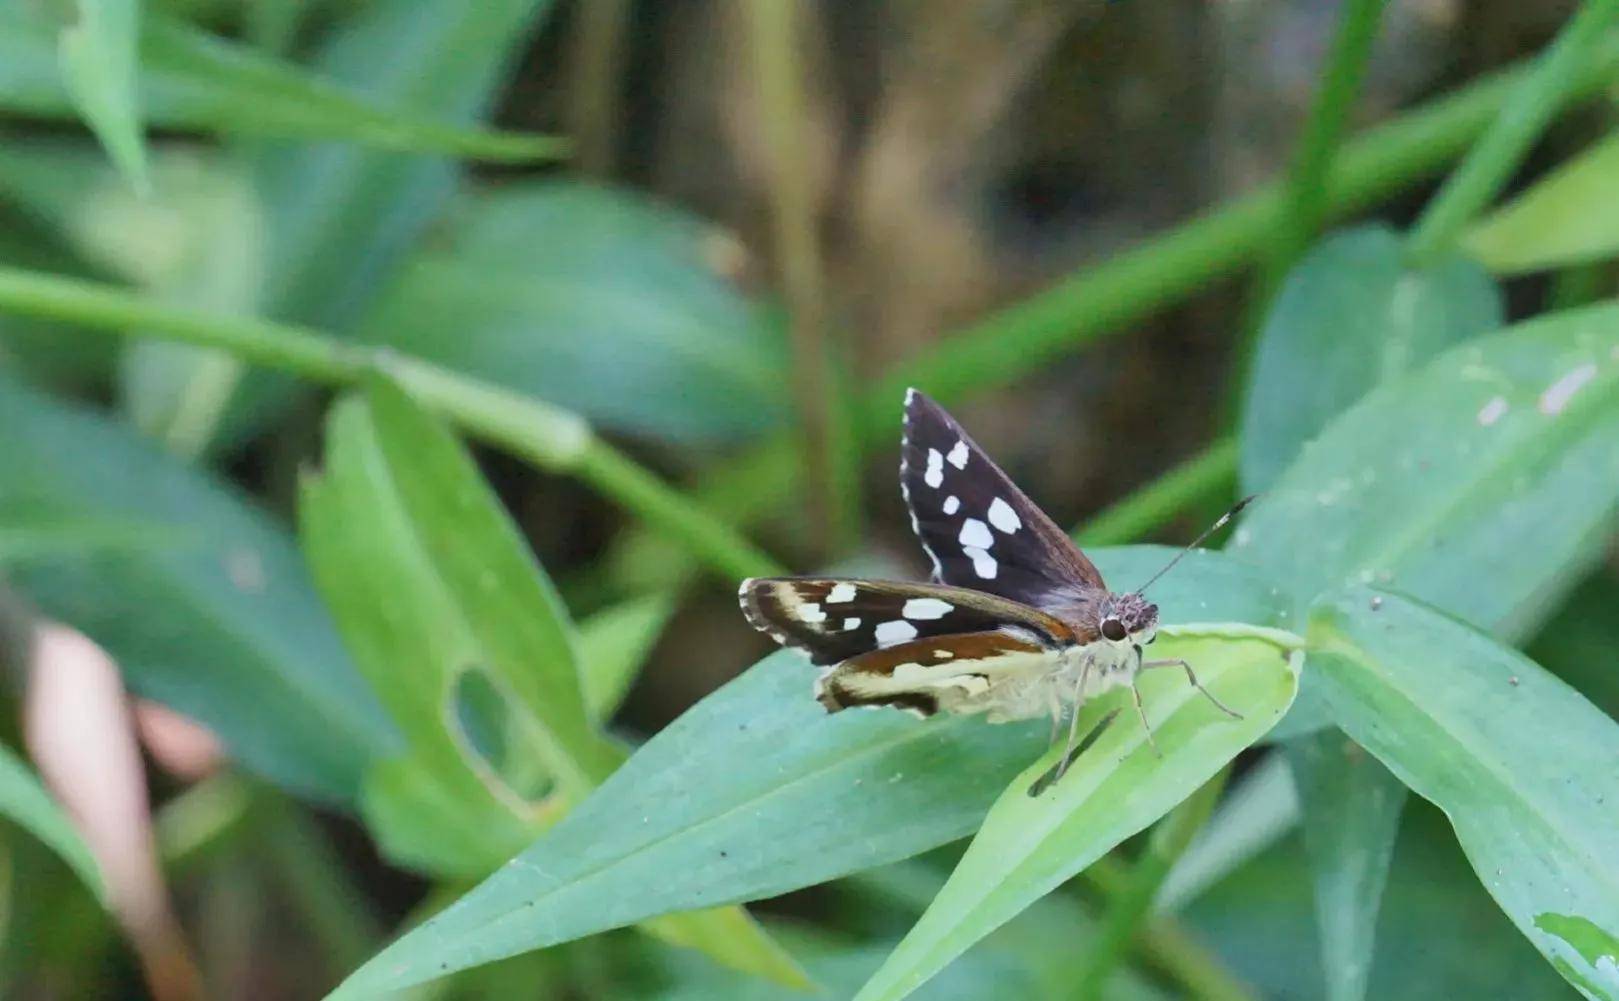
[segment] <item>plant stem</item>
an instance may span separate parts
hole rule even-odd
[[[1104,915],[1099,935],[1082,965],[1075,997],[1080,1001],[1093,1001],[1102,997],[1109,977],[1135,939],[1146,918],[1154,896],[1170,868],[1208,818],[1231,770],[1228,764],[1190,797],[1179,805],[1154,827],[1144,850],[1110,900]]]
[[[1252,346],[1275,293],[1288,272],[1318,235],[1328,214],[1327,181],[1341,145],[1352,106],[1359,95],[1367,63],[1387,0],[1347,0],[1323,72],[1322,80],[1303,127],[1285,183],[1286,207],[1252,289],[1241,333],[1243,339],[1236,370],[1245,374]]]
[[[1229,494],[1235,482],[1239,444],[1234,437],[1228,436],[1218,440],[1199,454],[1169,470],[1147,485],[1108,507],[1072,533],[1082,545],[1113,545],[1139,540],[1196,501],[1223,491]]]
[[[584,173],[599,177],[606,176],[612,166],[619,138],[618,105],[625,36],[629,13],[629,0],[594,0],[578,7],[575,15],[578,21],[571,40],[568,104],[569,132],[576,142],[575,165]]]
[[[1523,76],[1503,103],[1492,125],[1429,204],[1408,239],[1408,255],[1418,265],[1425,264],[1452,250],[1465,226],[1496,197],[1542,132],[1569,100],[1582,94],[1594,71],[1600,79],[1611,74],[1612,35],[1609,30],[1619,17],[1619,0],[1587,0]]]
[[[546,469],[577,475],[681,545],[711,569],[729,578],[777,572],[776,563],[702,508],[594,436],[586,421],[573,413],[396,352],[345,343],[305,328],[246,317],[186,310],[104,284],[0,266],[0,311],[52,319],[126,337],[151,337],[223,349],[243,360],[332,385],[350,386],[379,372],[394,379],[429,407],[458,424],[470,434],[511,451]]]
[[[1236,272],[1263,250],[1287,206],[1280,187],[1270,184],[1075,275],[1040,294],[989,317],[938,345],[934,354],[901,367],[858,401],[857,433],[867,446],[886,442],[897,433],[899,402],[905,387],[916,383],[948,402],[1003,385],[1047,365],[1053,357],[1075,351],[1173,303],[1210,282]],[[1370,130],[1345,145],[1331,170],[1324,207],[1327,219],[1345,216],[1419,181],[1462,152],[1486,128],[1534,66],[1521,65],[1493,75]],[[711,471],[698,499],[738,523],[748,523],[776,510],[791,491],[797,470],[791,440],[778,439]],[[1595,94],[1619,69],[1619,39],[1605,40],[1572,82],[1569,97]],[[657,569],[664,583],[677,583],[691,568],[671,561]]]
[[[791,382],[804,444],[804,500],[815,559],[823,558],[848,537],[846,519],[840,515],[843,497],[853,495],[852,478],[844,472],[852,463],[838,453],[839,436],[835,428],[833,380],[830,371],[823,277],[817,235],[817,201],[809,168],[814,154],[806,127],[803,68],[799,57],[802,38],[796,19],[806,16],[806,5],[780,0],[740,0],[750,27],[756,87],[755,118],[767,152],[774,250],[781,286],[789,308],[792,357]]]

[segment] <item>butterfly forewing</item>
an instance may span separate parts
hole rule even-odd
[[[1067,535],[1027,498],[942,407],[914,388],[906,396],[900,484],[917,536],[934,565],[936,579],[946,584],[991,593],[1026,605],[1047,608],[1072,606],[1076,593],[1106,593],[1101,575]]]
[[[991,594],[939,584],[813,577],[748,578],[739,589],[740,604],[751,625],[783,644],[805,650],[817,665],[835,664],[865,653],[923,638],[1011,629],[1042,645],[1054,645],[1072,641],[1071,630],[1059,620],[1036,609]]]

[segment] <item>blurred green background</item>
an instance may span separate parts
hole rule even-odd
[[[770,650],[736,613],[737,578],[780,568],[923,577],[894,478],[901,389],[916,382],[939,396],[1034,499],[1087,542],[1184,541],[1231,503],[1239,478],[1238,444],[1298,418],[1310,434],[1376,379],[1332,380],[1334,346],[1363,342],[1334,327],[1289,371],[1298,398],[1243,424],[1242,393],[1264,323],[1306,323],[1395,290],[1384,228],[1335,246],[1334,272],[1366,279],[1275,299],[1284,278],[1329,222],[1408,225],[1502,105],[1514,66],[1544,50],[1578,5],[1507,1],[1037,0],[949,3],[566,0],[0,0],[0,644],[8,824],[0,829],[0,994],[27,999],[321,996],[408,924],[455,897],[585,797],[625,753]],[[945,879],[949,848],[754,907],[777,942],[731,910],[704,926],[590,937],[435,982],[422,997],[787,997],[800,963],[835,997],[855,991]],[[1276,752],[1240,761],[1232,792],[1256,799],[1169,880],[1174,893],[1108,996],[1322,997],[1316,919],[1294,796]],[[1611,31],[1509,178],[1511,194],[1587,150],[1564,189],[1451,234],[1477,263],[1442,279],[1467,305],[1420,353],[1508,321],[1613,296],[1619,184],[1611,133],[1619,63]],[[1574,995],[1491,904],[1436,810],[1414,801],[1400,825],[1367,996],[1548,998]],[[1089,884],[1056,892],[971,951],[919,997],[1065,996],[1099,899]],[[1523,620],[1535,656],[1611,715],[1619,685],[1593,665],[1616,637],[1614,560],[1592,555]],[[524,641],[571,659],[561,695],[507,671],[510,622],[538,622]],[[440,424],[388,395],[343,395],[380,375],[465,432],[505,522]],[[500,706],[515,699],[542,721],[556,757],[528,753]],[[1355,11],[1370,12],[1361,64],[1329,71]],[[1269,480],[1285,466],[1243,455],[1243,481]],[[480,555],[506,597],[490,597],[462,551]],[[482,796],[442,828],[419,818]],[[490,774],[526,800],[497,808]],[[1310,114],[1338,87],[1340,121]]]

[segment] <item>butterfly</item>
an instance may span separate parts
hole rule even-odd
[[[854,707],[893,706],[926,718],[940,712],[984,715],[992,724],[1050,716],[1054,745],[1064,716],[1070,716],[1068,745],[1057,778],[1072,756],[1080,707],[1088,698],[1128,685],[1150,742],[1152,734],[1135,680],[1143,669],[1181,667],[1192,685],[1231,717],[1241,717],[1206,690],[1187,661],[1145,659],[1144,649],[1156,640],[1160,612],[1139,590],[1111,592],[1094,564],[1009,478],[938,403],[913,388],[905,396],[900,485],[915,533],[934,567],[930,583],[827,577],[749,578],[739,586],[740,605],[750,625],[787,647],[799,649],[825,669],[815,682],[814,695],[830,713]],[[1149,585],[1245,506],[1244,499],[1150,580]]]

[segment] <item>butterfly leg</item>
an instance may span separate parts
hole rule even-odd
[[[1078,719],[1083,700],[1085,686],[1092,663],[1092,658],[1087,656],[1081,667],[1074,691],[1073,704],[1070,709],[1071,715],[1067,743],[1054,781],[1063,776],[1072,760],[1077,736]]]
[[[1162,758],[1162,754],[1154,739],[1149,721],[1145,713],[1141,696],[1138,686],[1132,681],[1130,688],[1136,710],[1141,721],[1149,744],[1157,757]]]
[[[1243,719],[1242,715],[1227,706],[1209,692],[1198,680],[1191,666],[1187,661],[1181,659],[1144,661],[1141,665],[1141,669],[1178,666],[1183,668],[1191,685],[1206,697],[1218,708],[1235,719]]]

